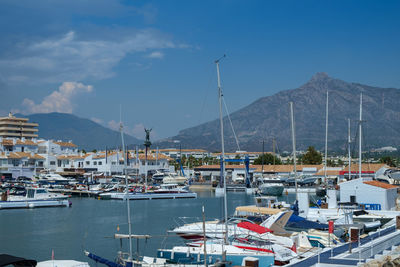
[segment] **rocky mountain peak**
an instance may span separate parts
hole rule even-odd
[[[310,80],[310,82],[320,81],[324,81],[325,80],[330,79],[330,78],[326,72],[318,72],[314,74]]]

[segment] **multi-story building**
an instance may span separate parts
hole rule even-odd
[[[38,133],[37,135],[39,125],[36,123],[30,123],[27,118],[18,118],[12,115],[11,111],[7,117],[0,117],[0,137],[7,138],[18,138],[22,139],[23,138],[27,139],[38,138]]]
[[[178,159],[180,156],[188,158],[191,156],[197,159],[208,157],[212,154],[211,153],[205,150],[201,149],[183,149],[170,148],[166,149],[159,149],[158,152],[173,159]],[[157,152],[154,149],[153,152]]]

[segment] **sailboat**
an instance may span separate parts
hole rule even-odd
[[[118,252],[117,257],[115,261],[111,261],[94,254],[84,250],[85,255],[97,262],[102,263],[110,267],[130,267],[141,263],[137,260],[133,259],[132,244],[132,238],[140,239],[144,238],[146,239],[151,237],[147,235],[132,235],[132,229],[130,211],[130,202],[128,197],[129,191],[128,185],[127,162],[127,154],[125,148],[122,119],[120,122],[120,128],[121,138],[124,156],[124,163],[125,185],[125,190],[124,194],[126,195],[125,200],[127,204],[127,211],[128,231],[128,235],[120,234],[115,234],[115,239],[128,239],[129,247],[129,252],[127,253],[120,251]]]
[[[224,158],[225,154],[222,109],[222,90],[220,82],[220,77],[219,64],[221,59],[225,57],[225,54],[223,57],[215,61],[217,72],[218,81],[220,130],[221,134],[221,169],[220,184],[216,191],[216,194],[223,194],[224,200],[224,222],[222,232],[223,241],[211,242],[209,241],[201,246],[176,246],[171,249],[162,249],[158,250],[157,257],[166,259],[170,262],[184,264],[214,264],[218,262],[223,262],[227,266],[243,265],[245,257],[256,257],[259,262],[259,266],[273,266],[275,259],[274,253],[271,249],[255,250],[245,249],[228,243],[229,230],[228,223],[227,206],[226,183]]]
[[[326,195],[327,189],[327,159],[328,133],[328,120],[329,110],[328,106],[329,100],[329,91],[327,91],[326,94],[326,114],[325,141],[325,146],[324,165],[324,178],[322,184],[319,188],[316,189],[316,195],[319,197],[323,197]]]

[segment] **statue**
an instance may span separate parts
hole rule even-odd
[[[147,128],[144,129],[146,134],[144,145],[146,148],[147,148],[151,146],[150,137],[150,133],[152,129],[145,129]]]

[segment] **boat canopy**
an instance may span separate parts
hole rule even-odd
[[[258,214],[273,215],[278,213],[284,210],[284,209],[275,208],[259,207],[252,205],[254,206],[238,206],[236,209],[236,213],[241,213],[239,214],[247,213]]]

